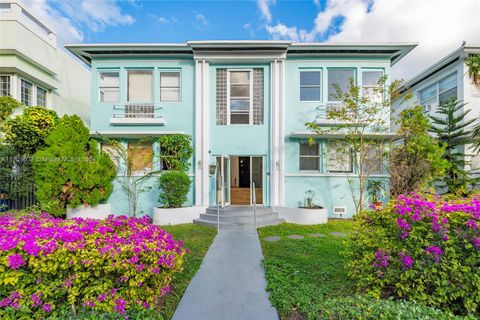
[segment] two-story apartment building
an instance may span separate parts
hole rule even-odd
[[[478,119],[480,115],[480,86],[474,83],[468,74],[468,68],[464,61],[470,56],[480,53],[480,45],[471,45],[463,43],[460,47],[404,83],[400,91],[406,92],[409,89],[413,94],[413,99],[408,103],[401,106],[394,104],[394,115],[413,104],[419,104],[423,106],[427,114],[434,114],[439,105],[452,98],[461,101],[465,103],[464,110],[471,110],[465,118],[467,121],[471,119]],[[480,155],[477,154],[470,145],[467,145],[464,151],[470,164],[470,168],[475,172],[479,173],[480,167]]]
[[[53,109],[61,115],[66,114],[78,114],[88,125],[90,121],[90,72],[88,68],[57,45],[57,38],[54,30],[23,2],[18,0],[0,0],[0,96],[11,96],[28,106],[42,106]]]
[[[351,153],[339,154],[330,145],[328,139],[306,130],[305,122],[316,121],[326,126],[332,125],[326,118],[326,108],[339,103],[335,99],[335,83],[346,91],[351,78],[367,92],[384,75],[389,75],[391,66],[414,48],[415,44],[331,44],[319,43],[303,44],[284,41],[192,41],[182,44],[82,44],[65,46],[92,68],[91,103],[91,134],[120,138],[130,148],[141,148],[158,158],[161,148],[157,142],[147,145],[135,143],[140,139],[174,133],[182,133],[192,136],[195,150],[190,174],[193,181],[188,204],[202,208],[217,205],[249,205],[252,200],[252,184],[256,187],[257,203],[273,207],[297,207],[303,204],[306,190],[314,190],[316,194],[315,203],[326,207],[331,215],[334,207],[346,207],[346,216],[352,216],[354,209],[347,174],[355,174]],[[158,189],[152,179],[152,190],[142,194],[140,205],[144,213],[151,213],[153,207],[158,206]],[[109,201],[115,213],[126,213],[127,203],[121,189],[117,186]],[[156,161],[142,163],[139,173],[160,168]],[[352,164],[347,168],[339,165],[338,158],[348,158]],[[307,144],[307,137],[315,138],[315,144]]]

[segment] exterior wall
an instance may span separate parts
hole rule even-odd
[[[20,80],[23,79],[33,84],[33,97],[32,105],[36,105],[36,86],[47,90],[47,107],[57,111],[60,115],[69,114],[78,114],[89,126],[90,73],[87,67],[69,55],[57,46],[55,33],[44,23],[34,17],[34,13],[20,1],[12,0],[10,1],[1,1],[2,4],[9,4],[9,10],[1,10],[0,15],[0,75],[10,75],[11,89],[11,95],[20,101]]]
[[[388,58],[380,59],[368,59],[364,58],[354,59],[330,58],[311,58],[307,59],[291,58],[286,60],[286,80],[285,87],[289,89],[285,91],[285,148],[284,153],[285,157],[285,193],[285,207],[297,207],[303,205],[306,190],[314,190],[316,195],[314,203],[327,208],[329,216],[333,216],[333,207],[347,207],[347,217],[351,217],[355,212],[355,207],[353,202],[349,179],[354,185],[358,180],[355,172],[350,174],[342,173],[327,173],[325,157],[321,150],[325,150],[326,140],[318,139],[320,145],[321,165],[319,171],[299,171],[299,143],[307,140],[290,137],[291,132],[307,132],[305,123],[314,121],[319,113],[325,113],[328,95],[327,74],[328,68],[356,68],[356,85],[362,84],[361,71],[365,69],[382,70],[387,77],[390,73],[390,62]],[[321,102],[300,102],[300,70],[321,70],[322,74],[321,81]],[[371,177],[386,178],[385,174]]]

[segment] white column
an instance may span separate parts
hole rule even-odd
[[[284,129],[285,127],[285,60],[283,59],[279,61],[279,111],[278,109],[279,117],[278,146],[279,160],[280,161],[279,168],[278,182],[279,182],[279,192],[278,196],[279,200],[279,206],[285,206],[284,177],[285,153],[284,143],[285,135]]]
[[[195,60],[195,161],[195,206],[208,206],[209,202],[209,130],[209,63],[204,60]]]

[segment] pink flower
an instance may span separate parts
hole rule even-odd
[[[477,225],[475,221],[473,220],[468,220],[466,224],[467,227],[473,229],[477,229]]]
[[[42,310],[46,312],[51,312],[52,310],[52,308],[50,304],[45,304],[42,306]]]
[[[8,265],[13,269],[17,269],[21,267],[26,264],[25,260],[23,258],[20,254],[13,254],[9,256],[8,257]]]

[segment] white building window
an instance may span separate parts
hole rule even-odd
[[[229,93],[228,97],[229,115],[229,124],[251,124],[252,104],[252,82],[251,71],[228,71],[229,79]]]
[[[21,102],[27,106],[30,106],[32,103],[32,97],[33,85],[30,83],[24,80],[21,80]]]
[[[327,172],[353,172],[353,160],[351,147],[346,143],[342,141],[328,140],[327,143],[327,152],[326,156],[327,164]]]
[[[300,143],[299,162],[299,167],[300,171],[320,171],[320,151],[318,142],[315,143]]]
[[[351,80],[355,81],[355,69],[328,69],[328,101],[338,101],[338,97],[337,90],[336,86],[338,86],[343,93],[348,92],[350,88],[350,82]]]
[[[146,103],[153,102],[153,75],[152,71],[145,70],[128,71],[128,102],[135,102]]]
[[[180,72],[160,72],[160,101],[169,102],[176,102],[180,101]]]
[[[99,92],[100,102],[119,102],[120,98],[119,81],[119,72],[101,72],[99,75]]]
[[[300,100],[305,102],[312,101],[316,102],[321,100],[321,71],[300,71]]]
[[[0,75],[0,96],[11,96],[11,89],[10,76],[8,75]]]
[[[379,144],[371,144],[366,147],[366,152],[363,165],[363,172],[367,174],[384,174],[384,149],[383,145]]]
[[[424,107],[426,111],[430,111],[434,109],[439,105],[446,102],[450,99],[457,99],[457,75],[458,74],[454,73],[438,81],[419,91],[419,98],[420,104]]]
[[[370,101],[374,103],[381,103],[384,98],[382,92],[382,86],[379,82],[383,76],[383,71],[373,70],[367,70],[369,71],[364,70],[362,73],[362,96],[369,98]]]
[[[37,95],[37,101],[36,105],[46,107],[47,105],[47,91],[44,89],[40,87],[37,87],[37,92],[36,97]]]

